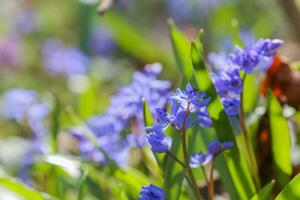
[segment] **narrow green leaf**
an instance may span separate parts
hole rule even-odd
[[[252,197],[251,200],[269,200],[271,198],[272,192],[273,187],[275,183],[275,180],[271,180],[268,184],[266,184],[263,188],[259,190],[259,192]]]
[[[58,149],[58,143],[57,138],[60,127],[60,118],[61,108],[59,100],[57,96],[54,96],[54,105],[52,111],[52,116],[51,114],[52,119],[51,128],[51,136],[52,142],[51,140],[52,148],[53,153],[57,153]]]
[[[278,181],[281,186],[284,186],[289,180],[292,172],[291,149],[291,143],[289,130],[287,120],[284,118],[282,108],[280,104],[270,91],[268,95],[269,99],[269,106],[268,106],[270,121],[271,132],[272,154],[274,161],[275,169],[278,177]]]
[[[144,99],[143,101],[143,115],[145,126],[145,127],[154,125],[153,117],[150,110],[148,105],[146,101]]]
[[[233,199],[249,199],[255,192],[255,187],[249,171],[248,167],[244,158],[236,146],[224,155],[220,156],[217,160],[217,168],[220,174],[222,180],[225,187],[231,195]],[[208,110],[213,121],[214,127],[220,140],[223,141],[235,141],[235,136],[231,126],[220,99],[218,96],[202,58],[200,51],[195,43],[192,43],[191,52],[191,56],[194,68],[194,75],[199,88],[201,91],[205,91],[212,99],[208,107]]]
[[[299,191],[300,185],[300,174],[299,174],[291,180],[284,188],[279,194],[276,198],[275,200],[296,200],[300,199],[300,189]]]
[[[185,172],[182,166],[180,165],[171,158],[167,156],[167,161],[166,166],[164,172],[164,178],[165,182],[164,187],[166,194],[166,199],[170,199],[175,200],[179,199],[181,192],[183,180],[184,180]],[[180,142],[180,135],[177,131],[173,129],[168,129],[172,132],[168,134],[172,135],[173,142],[172,140],[172,145],[171,152],[179,158],[182,158],[182,154]]]
[[[17,194],[26,200],[33,200],[31,199],[38,200],[45,200],[47,199],[43,197],[42,193],[39,192],[32,189],[13,179],[9,178],[0,178],[0,186],[2,186]]]
[[[190,47],[190,42],[183,33],[179,31],[172,20],[168,21],[169,28],[169,32],[173,49],[173,50],[177,64],[178,67],[183,74],[184,81],[185,83],[191,81],[191,80],[193,76],[193,66],[190,57],[190,51],[191,45]]]
[[[133,23],[132,23],[116,12],[111,11],[107,13],[99,19],[101,23],[107,24],[112,34],[111,35],[118,45],[126,52],[146,62],[146,63],[159,62],[163,63],[166,66],[172,66],[173,62],[171,59],[171,55],[168,54],[169,51],[165,48],[167,46],[162,44],[161,45],[154,41],[147,32],[140,29]],[[160,47],[157,46],[160,45]]]
[[[79,114],[81,118],[86,119],[92,115],[94,113],[96,105],[96,90],[92,82],[89,86],[89,87],[84,93],[80,94],[79,99]]]
[[[81,172],[81,173],[79,182],[77,190],[78,192],[77,196],[77,200],[82,200],[83,198],[83,189],[86,183],[88,175],[88,171],[86,170],[84,171]]]
[[[256,75],[254,74],[248,74],[245,79],[244,84],[243,91],[247,91],[243,93],[243,109],[246,114],[248,114],[254,111],[254,110],[257,105],[259,98],[259,94],[260,88],[256,78]]]

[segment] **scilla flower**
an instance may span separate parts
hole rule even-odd
[[[202,153],[198,153],[192,154],[191,159],[190,157],[190,162],[189,164],[191,168],[196,168],[207,164],[208,163],[220,154],[221,152],[231,148],[234,146],[234,143],[229,141],[222,143],[219,141],[216,140],[211,142],[208,145],[208,153],[206,154]]]
[[[244,70],[246,74],[248,74],[252,73],[254,68],[265,58],[272,57],[276,55],[277,53],[277,49],[282,45],[283,41],[278,39],[261,39],[256,42],[252,44],[249,44],[243,49],[237,46],[235,52],[236,53],[230,54],[229,58],[232,63],[233,64],[239,67],[240,70]]]
[[[176,100],[181,108],[185,110],[189,107],[189,111],[192,112],[194,112],[198,110],[196,109],[207,106],[210,101],[210,98],[205,98],[207,94],[199,92],[197,89],[193,88],[192,87],[190,83],[187,83],[186,87],[182,92],[182,90],[178,88],[174,94],[169,98],[175,100]]]
[[[172,138],[167,136],[162,132],[158,130],[156,131],[154,131],[146,135],[147,139],[151,149],[155,152],[158,153],[168,152],[171,148],[172,142]]]
[[[165,195],[164,190],[152,184],[148,185],[150,186],[146,186],[142,187],[141,192],[140,190],[140,195],[139,200],[165,200]]]

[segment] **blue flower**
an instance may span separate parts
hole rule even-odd
[[[272,39],[274,40],[268,39],[261,39],[256,42],[255,46],[257,50],[258,54],[263,55],[261,56],[271,57],[275,56],[277,54],[277,50],[283,43],[283,41],[279,39]]]
[[[234,146],[234,143],[230,141],[227,141],[223,143],[219,142],[221,141],[216,140],[211,142],[208,145],[208,154],[210,154],[214,156],[216,156],[223,151],[231,148]]]
[[[259,63],[259,56],[260,56],[255,50],[251,49],[241,49],[240,47],[236,47],[235,52],[235,53],[230,55],[230,57],[229,57],[232,63],[240,67],[241,71],[242,69],[246,72],[245,73],[249,74],[253,72],[253,68]]]
[[[227,142],[223,142],[223,149],[226,150],[232,148],[234,145],[234,143],[229,141]]]
[[[205,165],[210,162],[213,158],[213,155],[209,154],[206,154],[201,153],[197,154],[192,154],[192,155],[190,159],[190,163],[189,164],[191,168],[195,168]]]
[[[208,163],[222,152],[222,151],[227,150],[233,147],[234,145],[234,143],[229,141],[222,143],[219,141],[216,140],[211,142],[208,145],[208,153],[206,154],[202,153],[198,153],[192,154],[192,156],[190,158],[190,162],[189,164],[191,168],[196,168],[207,164]]]
[[[199,92],[197,89],[193,88],[192,87],[190,83],[187,83],[185,90],[183,92],[182,90],[178,88],[174,94],[169,98],[177,101],[180,106],[183,110],[187,110],[188,106],[190,112],[194,112],[198,110],[199,108],[207,106],[210,101],[210,97],[205,99],[206,94],[204,93]]]
[[[252,73],[254,68],[265,58],[272,57],[277,54],[277,49],[282,45],[283,41],[278,39],[261,39],[256,42],[251,44],[248,44],[245,49],[241,49],[240,47],[236,47],[235,53],[231,54],[230,54],[229,58],[232,63],[233,64],[239,67],[240,70],[244,70],[246,74]]]
[[[116,45],[111,35],[110,30],[106,27],[103,26],[99,27],[95,27],[92,29],[89,41],[89,46],[93,55],[100,56],[108,56],[112,55],[115,49]]]
[[[148,185],[150,186],[145,186],[141,188],[139,200],[165,200],[165,194],[164,190],[152,184]]]
[[[126,139],[130,147],[136,148],[140,148],[144,146],[145,146],[146,141],[145,134],[138,134],[132,133],[127,135]]]
[[[49,74],[54,75],[61,75],[67,77],[75,75],[85,74],[87,71],[87,67],[89,63],[89,60],[87,56],[81,52],[79,48],[73,47],[67,47],[63,45],[60,41],[53,39],[51,39],[46,41],[42,48],[42,54],[44,67]]]
[[[168,152],[171,148],[172,142],[172,138],[165,135],[160,131],[154,131],[156,132],[152,132],[146,135],[147,139],[151,149],[155,152],[159,153]]]
[[[155,107],[163,107],[166,105],[169,94],[170,82],[166,81],[162,81],[157,79],[162,67],[160,64],[156,63],[151,65],[146,65],[143,71],[134,73],[132,83],[120,89],[111,99],[111,103],[105,112],[101,115],[91,117],[86,123],[87,126],[96,137],[98,145],[108,154],[110,158],[117,162],[118,165],[125,165],[129,157],[128,152],[129,148],[144,147],[146,137],[143,116],[143,101],[145,100],[149,106],[151,112],[155,115]],[[105,164],[107,162],[102,152],[98,149],[82,134],[73,134],[78,142],[79,153],[85,160]],[[128,135],[124,137],[124,133]]]
[[[221,98],[225,111],[226,112],[228,116],[232,117],[233,116],[238,116],[240,111],[240,99],[237,97],[232,98],[230,97],[223,97],[225,98]]]
[[[209,143],[208,146],[208,153],[215,156],[216,155],[221,151],[222,147],[222,143],[219,141],[213,141]]]
[[[18,88],[14,88],[7,91],[4,95],[4,117],[7,119],[14,119],[18,121],[19,122],[21,122],[25,120],[27,116],[27,112],[29,108],[30,107],[35,103],[37,96],[36,92],[35,91]]]
[[[24,122],[28,123],[32,130],[35,137],[42,136],[46,129],[43,122],[49,113],[49,106],[45,103],[39,103],[37,94],[35,91],[18,88],[14,88],[7,91],[4,95],[4,117],[7,119],[11,119],[15,120],[20,123],[24,123]]]

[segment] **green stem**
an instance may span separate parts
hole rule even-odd
[[[183,168],[186,168],[185,164],[177,158],[174,154],[169,151],[167,153],[168,157],[169,156],[174,160],[180,164]]]
[[[212,163],[210,174],[210,180],[208,186],[208,199],[211,200],[213,199],[214,193],[214,179],[213,175],[214,169],[215,158],[214,160],[213,158]]]
[[[205,171],[204,166],[201,166],[201,169],[204,176],[207,187],[208,187],[209,183],[209,181],[207,175]]]
[[[187,150],[186,137],[186,123],[188,116],[190,112],[189,109],[190,105],[188,102],[187,108],[182,125],[181,130],[181,135],[182,149],[184,158],[185,166],[187,166],[187,171],[190,178],[191,183],[196,197],[198,200],[202,200],[203,199],[197,186],[197,184],[191,168],[189,165],[189,158]]]
[[[242,129],[243,136],[246,149],[248,156],[248,163],[255,185],[256,189],[258,189],[260,184],[260,182],[258,178],[258,171],[252,148],[251,147],[251,143],[248,131],[246,126],[244,110],[243,109],[243,90],[240,95],[240,109],[239,122]],[[242,81],[242,86],[244,89],[244,84],[246,76],[246,72],[243,76]]]

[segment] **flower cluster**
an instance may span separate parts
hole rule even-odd
[[[196,168],[200,166],[202,166],[208,163],[223,151],[232,148],[234,145],[234,143],[229,141],[230,142],[226,142],[222,143],[219,141],[213,141],[208,144],[208,152],[207,154],[201,153],[192,154],[191,159],[190,157],[190,162],[189,164],[191,168]]]
[[[168,136],[164,135],[163,131],[170,125],[177,129],[181,131],[194,125],[198,124],[203,127],[208,127],[212,125],[211,119],[208,113],[207,106],[211,98],[206,98],[205,93],[202,93],[192,87],[190,83],[188,83],[184,91],[177,89],[175,93],[170,96],[171,106],[171,111],[170,115],[166,109],[157,108],[156,111],[157,123],[153,126],[145,128],[146,130],[151,132],[147,136],[148,142],[151,148],[155,152],[160,153],[169,151],[171,147],[171,140]]]
[[[48,115],[49,111],[49,106],[45,103],[40,103],[37,96],[36,92],[32,90],[28,90],[19,88],[15,88],[7,91],[4,95],[3,108],[4,106],[4,117],[7,119],[11,119],[15,120],[20,123],[27,122],[31,128],[35,136],[41,135],[45,130],[43,123],[44,118]]]
[[[163,107],[167,102],[167,98],[169,94],[169,89],[171,85],[168,81],[156,80],[161,71],[161,65],[157,63],[150,65],[146,65],[142,72],[135,72],[133,76],[133,80],[131,84],[120,89],[118,93],[111,98],[111,104],[104,114],[90,118],[86,123],[88,127],[97,139],[98,145],[109,155],[111,159],[115,160],[119,165],[126,164],[129,147],[142,147],[145,143],[145,130],[143,118],[143,101],[147,102],[151,111],[154,113],[155,106]],[[77,129],[71,131],[79,143],[79,150],[85,159],[103,163],[107,162],[102,152],[93,145],[83,133]],[[126,130],[130,124],[131,133],[124,139],[120,134]]]
[[[54,75],[61,75],[67,77],[74,75],[76,75],[83,74],[87,72],[87,67],[89,63],[87,56],[82,53],[78,48],[74,47],[67,47],[63,45],[60,41],[53,39],[51,39],[46,41],[42,48],[42,54],[44,67],[49,74]]]
[[[277,49],[282,45],[283,41],[278,39],[261,39],[256,42],[252,44],[247,45],[244,49],[239,48],[241,47],[236,46],[235,53],[229,55],[229,58],[232,63],[237,66],[239,70],[244,70],[246,74],[252,73],[253,72],[253,68],[257,66],[264,58],[272,57],[276,55],[277,53]]]
[[[28,169],[36,160],[36,155],[41,154],[46,152],[46,148],[44,144],[45,135],[47,130],[44,123],[45,118],[49,115],[49,105],[45,103],[38,102],[38,96],[36,92],[32,90],[28,90],[19,88],[9,89],[4,95],[3,103],[4,111],[3,115],[6,119],[11,120],[15,120],[19,123],[27,123],[32,130],[32,136],[29,147],[24,153],[23,157],[21,161],[21,167],[19,172],[19,176],[22,181],[27,184],[31,184],[28,173]]]
[[[141,192],[140,190],[140,195],[139,200],[165,200],[165,195],[164,190],[152,184],[151,184],[148,186],[142,187]]]
[[[244,70],[246,74],[252,73],[254,68],[261,68],[265,69],[266,67],[270,66],[270,62],[269,62],[272,58],[277,53],[277,49],[282,45],[282,40],[274,39],[261,39],[255,42],[248,42],[245,48],[236,47],[235,53],[230,54],[228,58],[224,53],[217,54],[213,53],[209,55],[209,62],[217,69],[217,73],[212,73],[211,76],[217,91],[220,96],[226,112],[228,116],[235,116],[239,115],[240,105],[240,95],[242,91],[243,87],[243,81],[240,76],[240,70]]]

